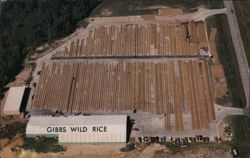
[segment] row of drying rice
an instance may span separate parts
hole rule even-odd
[[[89,62],[56,64],[56,63],[45,65],[43,67],[39,83],[36,89],[35,97],[33,103],[33,109],[49,109],[67,112],[92,112],[96,111],[123,112],[131,112],[135,110],[143,112],[147,112],[160,114],[164,114],[166,120],[165,125],[168,129],[173,125],[170,125],[170,117],[173,116],[175,121],[175,127],[177,131],[184,131],[183,118],[183,113],[190,113],[192,120],[192,128],[195,129],[206,127],[215,119],[213,97],[211,91],[211,87],[209,77],[208,66],[206,61],[185,61],[153,62],[129,62],[121,61],[119,62]]]
[[[59,51],[54,54],[53,53],[53,57],[80,57],[103,56],[161,56],[172,56],[195,55],[200,55],[200,48],[208,48],[205,31],[204,23],[190,23],[186,24],[173,25],[155,24],[134,24],[124,25],[102,26],[97,27],[93,28],[89,31],[89,35],[84,39],[79,40],[79,39],[73,41],[68,49],[67,46],[63,51]],[[188,26],[188,30],[186,29]]]

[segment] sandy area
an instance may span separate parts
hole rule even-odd
[[[11,149],[12,148],[14,148],[23,144],[23,142],[22,138],[19,138],[21,137],[17,135],[11,142],[11,143],[5,146],[0,150],[0,157],[3,158],[14,158],[18,157],[18,153],[19,155],[18,151],[13,152]],[[5,138],[5,145],[6,143],[7,144],[7,140]],[[4,144],[0,144],[3,145],[4,145]],[[1,142],[2,143],[2,139]]]

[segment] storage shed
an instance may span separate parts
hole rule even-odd
[[[20,107],[22,103],[23,98],[25,89],[27,87],[23,86],[21,87],[10,87],[9,91],[8,92],[6,101],[4,106],[3,113],[7,115],[16,115],[20,114]]]
[[[48,137],[58,137],[59,143],[126,143],[127,139],[127,115],[94,115],[86,116],[80,115],[78,116],[66,116],[68,117],[62,116],[57,117],[47,116],[31,116],[26,128],[26,136],[29,137],[43,136]]]

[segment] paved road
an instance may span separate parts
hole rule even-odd
[[[216,121],[216,126],[217,128],[216,133],[217,131],[217,136],[220,136],[219,129],[219,127],[224,120],[227,116],[240,115],[244,115],[244,109],[238,108],[228,107],[222,106],[215,104]]]
[[[244,90],[246,98],[246,109],[248,109],[250,108],[249,99],[250,94],[249,73],[249,68],[245,52],[239,29],[239,28],[233,4],[231,0],[224,0],[224,4],[227,9],[227,17],[229,25],[232,38],[233,42],[239,67],[241,77]]]
[[[228,107],[215,104],[215,107],[216,119],[219,125],[219,122],[222,122],[226,116],[233,115],[244,115],[244,109],[240,108]]]
[[[203,9],[202,11],[198,12],[193,15],[192,20],[197,21],[205,21],[206,18],[213,15],[220,14],[225,14],[227,13],[227,9],[225,8],[221,9],[211,9],[213,10]]]

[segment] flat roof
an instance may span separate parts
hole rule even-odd
[[[18,114],[19,112],[19,111],[21,104],[24,93],[26,87],[24,86],[20,87],[10,87],[7,97],[4,108],[3,110],[4,114],[16,114],[14,113]]]
[[[123,124],[127,122],[127,115],[92,115],[86,116],[82,115],[76,116],[62,116],[54,117],[46,115],[40,115],[38,116],[31,116],[31,118],[29,120],[28,125],[45,126],[49,125],[52,126],[57,125],[55,126],[68,125],[89,125],[108,124],[114,125],[117,124]]]

